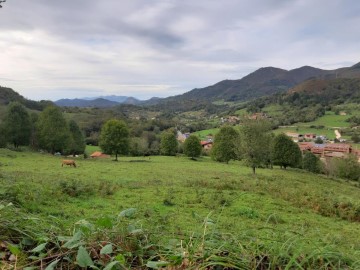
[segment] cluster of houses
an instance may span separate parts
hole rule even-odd
[[[208,135],[206,139],[206,140],[201,141],[201,144],[204,150],[206,151],[210,151],[212,149],[213,143],[213,137],[212,135]],[[190,135],[190,133],[181,133],[179,130],[177,134],[177,139],[178,141],[183,143]]]
[[[299,147],[303,154],[307,151],[309,151],[314,154],[320,157],[321,159],[326,160],[336,157],[339,158],[343,158],[351,154],[356,155],[359,159],[360,163],[360,150],[354,149],[351,144],[343,143],[346,141],[341,139],[340,140],[341,143],[330,142],[326,136],[321,135],[317,135],[313,133],[304,134],[300,134],[291,132],[287,132],[286,135],[290,137],[294,142],[298,143]],[[315,143],[316,139],[320,139],[325,143],[319,144]]]
[[[286,132],[285,134],[289,137],[295,142],[308,141],[313,141],[319,138],[323,141],[327,141],[328,140],[326,136],[322,135],[317,135],[313,133],[302,134],[291,132]]]
[[[299,142],[298,144],[302,153],[309,151],[314,154],[326,160],[327,159],[333,158],[335,157],[339,158],[343,158],[349,155],[350,154],[352,154],[358,157],[360,163],[360,150],[354,149],[351,144],[339,143],[333,143],[317,144],[313,142]]]

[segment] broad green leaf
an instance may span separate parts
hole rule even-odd
[[[133,217],[136,211],[136,208],[129,208],[127,209],[126,209],[120,212],[119,216],[122,217],[130,218]]]
[[[112,268],[116,265],[120,263],[118,261],[114,261],[112,262],[107,265],[106,266],[103,270],[112,270]]]
[[[71,249],[79,246],[83,244],[82,240],[81,242],[82,237],[82,233],[83,232],[80,231],[76,232],[70,240],[63,245],[64,249],[65,248]]]
[[[137,234],[142,234],[143,232],[143,230],[141,229],[135,229],[129,232],[134,235]]]
[[[17,254],[18,256],[21,252],[19,248],[15,245],[11,245],[9,244],[7,248],[8,248],[11,253],[16,256]]]
[[[109,244],[105,246],[101,249],[100,254],[111,254],[113,251],[112,244]]]
[[[124,265],[126,261],[125,256],[122,254],[118,254],[115,258],[116,262],[117,261],[122,265]]]
[[[38,267],[26,267],[22,270],[34,270],[38,269]]]
[[[60,260],[60,259],[54,261],[46,267],[45,270],[54,270],[55,268],[55,267]]]
[[[76,258],[77,264],[81,267],[89,267],[94,265],[94,264],[91,258],[86,249],[82,246],[80,246],[78,250],[78,252]]]
[[[45,249],[45,248],[47,244],[48,243],[44,243],[39,245],[38,246],[31,250],[31,252],[38,253]]]
[[[170,263],[169,262],[163,261],[148,261],[146,265],[148,267],[154,269],[158,269],[162,267],[166,266]]]
[[[75,226],[79,229],[84,233],[86,234],[89,233],[94,230],[94,225],[87,221],[88,220],[82,219],[84,220],[79,220],[79,221],[75,223]]]

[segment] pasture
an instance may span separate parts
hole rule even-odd
[[[358,183],[331,179],[297,170],[258,169],[256,177],[252,175],[250,169],[237,162],[226,164],[216,163],[205,157],[195,161],[182,157],[121,157],[119,163],[108,159],[76,159],[77,168],[62,165],[62,158],[40,153],[18,152],[0,149],[0,206],[0,222],[14,219],[8,226],[0,225],[0,243],[10,241],[22,248],[18,231],[33,235],[33,246],[55,242],[54,234],[70,237],[81,227],[86,239],[81,244],[90,250],[99,243],[111,243],[113,247],[112,260],[125,268],[150,268],[157,269],[163,266],[172,265],[178,269],[218,266],[227,266],[233,269],[275,269],[279,267],[293,269],[360,269],[360,187]],[[18,265],[31,265],[32,258],[25,251],[19,255]],[[29,217],[27,222],[13,216],[15,211]],[[3,265],[10,267],[11,263],[3,260]],[[17,238],[10,232],[17,229]],[[10,201],[14,206],[3,207]],[[79,257],[74,264],[79,266]],[[55,254],[48,251],[47,256]],[[47,244],[55,249],[54,244]]]

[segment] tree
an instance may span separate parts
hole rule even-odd
[[[228,163],[230,160],[235,159],[237,158],[236,149],[236,143],[238,140],[239,134],[233,127],[229,126],[225,126],[220,129],[220,130],[215,136],[214,143],[213,147],[211,151],[211,157],[215,160],[220,162],[224,162]]]
[[[70,140],[70,133],[69,128],[60,108],[53,106],[49,106],[40,114],[37,123],[37,131],[39,142],[39,147],[43,148],[53,154],[57,151],[63,152],[64,149],[68,147]]]
[[[191,159],[195,159],[195,157],[199,157],[201,153],[202,149],[201,143],[199,138],[195,135],[191,135],[185,140],[184,145],[184,154],[187,156],[193,158]]]
[[[5,129],[3,124],[0,124],[0,148],[2,148],[6,147],[7,142],[6,139],[5,133]]]
[[[166,131],[162,133],[161,139],[160,150],[162,155],[169,156],[173,156],[176,154],[178,146],[178,141],[177,143],[176,137],[174,133],[170,131]]]
[[[29,115],[25,107],[21,104],[17,102],[12,102],[8,107],[6,116],[4,120],[4,127],[6,139],[8,142],[13,144],[15,148],[17,148],[22,145],[28,145],[29,143],[31,132],[31,124]]]
[[[337,160],[336,165],[335,172],[337,177],[344,178],[356,181],[360,179],[360,165],[358,162],[358,158],[354,155],[349,154],[346,158]]]
[[[320,159],[315,155],[312,153],[308,151],[307,151],[304,156],[303,159],[303,169],[314,173],[320,173],[321,169]]]
[[[315,141],[313,141],[317,144],[322,144],[325,142],[320,138],[322,137],[317,137]]]
[[[265,120],[259,119],[261,120],[244,120],[243,126],[241,127],[238,145],[237,149],[238,153],[238,158],[243,159],[248,166],[252,168],[254,175],[257,167],[263,166],[268,164],[270,159],[270,154],[271,136],[268,132],[271,126],[269,122]]]
[[[99,140],[99,144],[101,148],[105,153],[110,154],[115,154],[115,161],[118,161],[118,154],[127,154],[129,150],[129,130],[124,122],[119,120],[114,119],[112,120],[108,120],[104,125],[101,130],[100,138]]]
[[[133,156],[143,156],[148,154],[149,150],[149,145],[146,139],[146,138],[139,137],[135,137],[130,139],[130,154]]]
[[[359,143],[360,142],[360,138],[359,134],[354,134],[353,136],[352,134],[351,140],[355,143]]]
[[[84,137],[77,123],[73,120],[72,119],[69,123],[70,139],[69,147],[68,151],[73,155],[80,154],[84,153],[86,145],[85,142]]]
[[[285,169],[289,166],[291,167],[295,167],[299,165],[301,161],[302,157],[300,149],[298,145],[294,142],[293,142],[291,138],[284,134],[280,134],[275,137],[274,142],[272,148],[272,159],[274,163],[274,164],[279,165]]]
[[[38,147],[38,139],[37,128],[39,116],[38,113],[33,112],[33,113],[30,114],[31,130],[30,141],[30,145],[33,149],[37,149]]]

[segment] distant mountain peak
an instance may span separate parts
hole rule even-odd
[[[356,64],[351,67],[353,69],[359,69],[360,67],[360,62]]]

